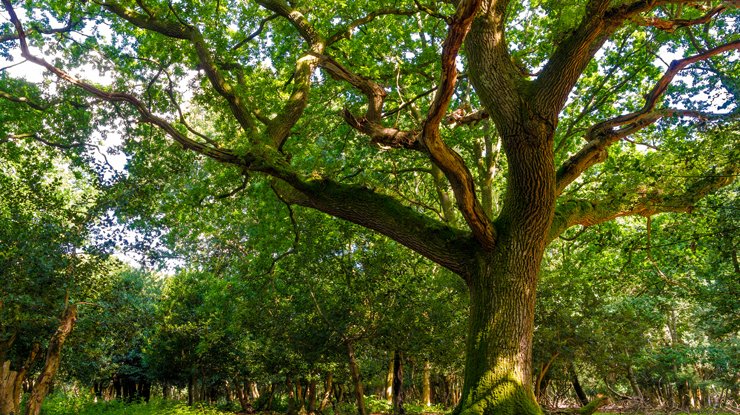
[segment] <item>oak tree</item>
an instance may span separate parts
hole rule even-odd
[[[667,0],[510,1],[506,0],[410,1],[310,1],[298,0],[212,1],[102,0],[71,2],[2,0],[8,22],[2,26],[0,53],[18,56],[54,75],[54,84],[78,88],[73,109],[84,109],[102,130],[118,128],[125,134],[125,146],[137,163],[157,165],[160,151],[186,150],[221,166],[222,176],[238,177],[229,190],[209,185],[207,175],[189,184],[214,191],[206,200],[229,195],[243,187],[241,177],[268,181],[283,200],[344,219],[381,233],[459,275],[467,284],[470,296],[464,389],[458,413],[541,413],[530,386],[535,294],[540,264],[548,243],[574,226],[589,226],[629,215],[650,216],[660,212],[688,212],[699,199],[732,181],[738,170],[736,141],[737,79],[737,13],[735,2]],[[1,98],[49,115],[70,110],[51,88],[42,96],[26,96],[3,78]],[[30,134],[59,146],[84,145],[84,138],[72,136],[49,140],[43,124],[39,133],[14,120],[1,128],[8,139]],[[707,147],[715,156],[700,166],[691,160]],[[102,86],[85,75],[96,70],[113,81]],[[658,175],[646,173],[645,166],[659,166]]]

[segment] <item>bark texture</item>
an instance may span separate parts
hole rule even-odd
[[[367,415],[364,399],[364,388],[358,363],[355,355],[354,346],[350,340],[346,342],[350,371],[354,387],[354,393],[359,415]]]
[[[26,408],[25,415],[39,415],[43,401],[49,392],[54,377],[58,369],[60,363],[62,348],[68,336],[74,327],[77,317],[77,305],[68,305],[64,311],[59,325],[56,331],[50,340],[43,369],[35,383]]]

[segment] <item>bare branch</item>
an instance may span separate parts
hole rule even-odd
[[[278,14],[273,14],[265,18],[260,21],[258,28],[244,39],[236,44],[231,48],[231,51],[234,52],[250,41],[258,36],[263,31],[266,24],[270,21],[278,17]]]
[[[26,31],[26,34],[34,33],[47,34],[66,33],[71,31],[75,29],[81,22],[81,20],[73,20],[70,15],[70,18],[65,26],[58,28],[53,28],[33,27]],[[0,43],[14,40],[18,40],[18,33],[8,34],[0,35]]]
[[[343,39],[347,39],[351,37],[352,31],[358,27],[369,23],[376,19],[377,17],[389,15],[403,15],[407,16],[415,14],[417,10],[410,10],[391,8],[387,8],[374,11],[353,21],[338,30],[327,39],[326,45],[329,46]]]
[[[0,90],[0,98],[13,102],[20,103],[24,104],[38,111],[42,112],[47,110],[51,106],[46,103],[39,103],[32,100],[26,97],[18,97],[5,92]]]
[[[116,3],[102,2],[103,7],[137,27],[153,31],[175,39],[187,40],[193,45],[200,62],[200,66],[205,72],[214,89],[226,100],[234,116],[245,131],[253,132],[257,129],[247,104],[236,92],[231,84],[227,82],[217,67],[205,41],[201,33],[193,26],[182,24],[160,19],[150,15],[143,15],[124,7]]]
[[[143,121],[155,125],[164,131],[184,147],[226,163],[240,164],[243,160],[231,151],[214,148],[190,139],[165,120],[151,113],[145,104],[131,94],[115,92],[108,92],[81,80],[56,67],[45,60],[34,55],[30,52],[23,27],[9,0],[1,0],[4,6],[8,12],[11,20],[16,29],[21,47],[21,55],[29,61],[43,67],[61,79],[84,90],[94,96],[108,102],[124,102],[133,106],[141,116]]]

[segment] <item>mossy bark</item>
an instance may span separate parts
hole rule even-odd
[[[461,400],[455,414],[476,415],[490,414],[503,415],[542,415],[534,395],[531,384],[531,353],[536,282],[536,272],[539,268],[539,258],[533,258],[527,254],[510,251],[499,251],[498,255],[488,259],[481,264],[481,272],[470,281],[470,306],[464,386]]]

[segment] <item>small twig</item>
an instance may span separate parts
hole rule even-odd
[[[237,50],[247,43],[255,38],[260,35],[260,34],[264,29],[265,25],[270,21],[278,17],[278,14],[273,14],[265,18],[260,21],[258,28],[244,39],[239,42],[231,48],[232,53]]]

